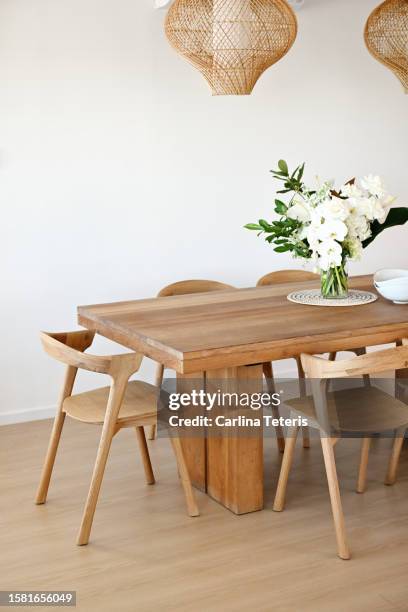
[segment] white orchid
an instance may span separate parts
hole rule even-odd
[[[320,243],[317,250],[319,256],[318,261],[319,266],[321,270],[326,271],[333,267],[337,267],[341,265],[343,260],[342,250],[342,246],[335,240],[327,240]]]
[[[320,241],[317,234],[317,229],[319,229],[315,226],[309,226],[306,231],[306,238],[309,245],[313,253],[316,253],[319,245]]]
[[[345,223],[341,221],[334,219],[326,219],[324,223],[317,227],[316,232],[317,237],[320,241],[331,240],[336,240],[340,242],[344,240],[348,233],[348,229]]]

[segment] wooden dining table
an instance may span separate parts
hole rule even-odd
[[[408,306],[394,304],[379,296],[377,301],[365,305],[350,307],[325,307],[296,304],[288,301],[287,296],[292,290],[317,287],[316,280],[253,288],[235,289],[206,293],[154,298],[77,307],[79,324],[175,370],[180,381],[202,380],[206,382],[228,380],[228,390],[231,391],[231,381],[235,381],[237,388],[244,381],[257,381],[262,385],[262,363],[299,356],[303,353],[325,353],[397,342],[401,338],[408,337]],[[238,515],[263,509],[263,436],[262,435],[238,436],[198,436],[184,440],[184,451],[194,485]],[[358,276],[350,279],[350,287],[373,291],[372,276]]]

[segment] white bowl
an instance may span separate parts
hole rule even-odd
[[[398,269],[384,269],[377,272],[374,276],[374,285],[378,292],[384,297],[398,304],[408,304],[408,270]]]
[[[402,269],[381,269],[375,273],[374,278],[375,283],[381,283],[404,278],[408,278],[408,270]]]

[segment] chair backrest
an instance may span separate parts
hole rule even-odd
[[[300,282],[304,281],[313,280],[319,280],[319,275],[308,271],[302,270],[279,270],[267,274],[260,278],[257,282],[256,286],[263,286],[272,285],[278,283]]]
[[[303,367],[305,372],[309,378],[317,379],[354,377],[390,371],[402,370],[408,368],[408,340],[404,339],[401,346],[399,346],[358,356],[347,360],[329,361],[320,357],[304,354],[301,357]]]
[[[164,297],[180,295],[186,295],[196,293],[202,293],[232,289],[236,289],[232,286],[218,281],[194,279],[190,280],[178,281],[167,286],[160,290],[157,297]],[[157,364],[156,379],[156,385],[160,387],[163,380],[163,373],[164,369],[161,364]]]
[[[137,353],[130,353],[117,355],[101,356],[86,354],[84,352],[92,343],[95,333],[87,330],[81,331],[57,333],[51,333],[41,332],[40,337],[44,349],[50,356],[67,365],[79,369],[83,369],[94,372],[107,374],[114,378],[119,376],[130,375],[139,369],[143,356]]]
[[[191,280],[185,280],[173,283],[161,289],[157,296],[158,297],[163,297],[179,295],[184,295],[196,293],[201,293],[233,289],[233,286],[221,282],[210,280],[204,280],[195,279]]]

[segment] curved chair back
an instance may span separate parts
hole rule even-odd
[[[304,370],[310,378],[319,379],[347,377],[354,377],[390,371],[402,370],[408,368],[408,339],[404,339],[401,346],[391,348],[362,355],[347,360],[335,361],[329,361],[317,356],[302,354],[301,359]]]
[[[201,293],[224,290],[235,289],[232,286],[221,282],[209,280],[192,279],[194,280],[185,280],[173,283],[161,289],[157,296],[158,297],[163,297],[179,295],[184,295],[196,293]]]
[[[312,272],[307,271],[303,270],[279,270],[267,274],[260,278],[257,282],[257,286],[263,286],[272,285],[276,283],[301,282],[311,280],[319,280],[319,275]]]
[[[100,356],[85,354],[84,351],[91,345],[94,338],[95,332],[86,330],[82,331],[55,333],[51,333],[41,332],[40,337],[44,350],[53,358],[67,365],[77,369],[83,369],[94,372],[107,374],[114,378],[118,375],[118,373],[131,375],[139,369],[143,356],[137,353],[132,353],[116,355]]]
[[[236,289],[232,286],[218,281],[209,280],[193,279],[175,282],[161,289],[157,295],[158,298],[180,295],[185,295],[197,293],[202,293],[232,289]],[[157,365],[155,379],[155,385],[160,388],[162,384],[164,372],[164,366],[159,363]],[[155,438],[156,427],[154,424],[149,433],[149,439],[151,440]]]

